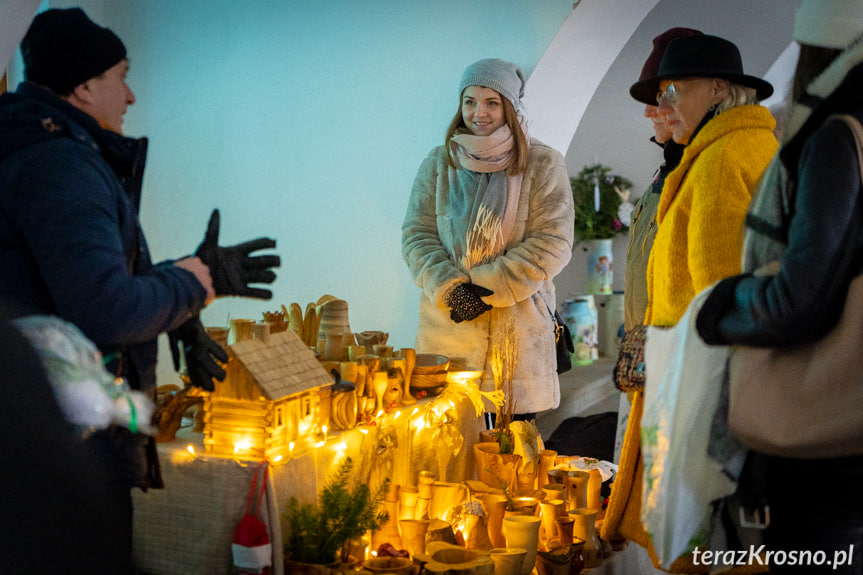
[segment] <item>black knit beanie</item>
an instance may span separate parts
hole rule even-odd
[[[75,87],[104,72],[126,58],[126,49],[119,37],[110,30],[96,24],[79,8],[51,9],[36,15],[20,45],[25,66],[25,79],[44,86],[61,95],[70,93]]]

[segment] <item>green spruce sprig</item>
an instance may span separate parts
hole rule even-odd
[[[387,477],[373,494],[367,483],[359,482],[350,487],[353,464],[351,458],[347,458],[327,480],[320,494],[318,504],[301,504],[292,496],[285,516],[290,532],[285,541],[285,552],[293,561],[316,564],[330,564],[335,562],[337,554],[342,562],[348,561],[351,541],[360,538],[368,531],[375,531],[390,518],[381,508],[391,480]]]

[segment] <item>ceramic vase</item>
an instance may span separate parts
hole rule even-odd
[[[567,501],[566,486],[561,483],[549,483],[541,487],[541,489],[545,495],[543,500],[559,499]]]
[[[594,294],[612,294],[613,272],[613,262],[612,239],[608,238],[606,239],[600,239],[590,240],[587,246],[588,250],[587,259],[587,280],[588,292]]]
[[[253,325],[253,339],[261,341],[265,343],[269,340],[270,332],[271,334],[270,324],[262,321],[263,322],[258,322]]]
[[[541,489],[546,484],[550,483],[548,476],[548,471],[554,467],[557,455],[557,451],[545,449],[539,452],[539,464],[537,474],[536,488]]]
[[[495,566],[494,575],[520,575],[523,562],[526,554],[526,550],[521,548],[494,548],[489,551],[489,556],[493,561]]]
[[[585,543],[583,540],[577,539],[572,544],[572,546],[575,550],[570,566],[569,575],[579,575],[584,570],[585,566],[584,547]]]
[[[429,507],[432,495],[432,487],[435,482],[435,478],[434,474],[428,471],[420,471],[418,475],[418,494],[414,517],[416,519],[429,519]]]
[[[590,476],[588,472],[579,470],[568,471],[566,480],[567,492],[567,509],[570,511],[576,509],[587,507],[587,491],[588,481]]]
[[[401,486],[399,490],[399,519],[413,519],[415,514],[415,509],[417,504],[418,494],[417,488],[412,486]]]
[[[508,548],[524,548],[526,552],[520,575],[528,575],[533,570],[537,553],[540,522],[540,518],[534,516],[524,515],[518,515],[504,518],[503,525],[503,530],[506,540]]]
[[[572,563],[577,551],[577,547],[571,544],[566,546],[560,546],[552,550],[545,551],[541,550],[537,552],[536,567],[537,575],[570,575]]]
[[[417,400],[410,392],[410,383],[416,361],[416,350],[409,348],[400,348],[396,354],[397,357],[405,360],[404,373],[404,385],[403,402],[408,402],[404,404],[415,404]]]
[[[568,475],[569,470],[561,468],[554,468],[547,471],[549,483],[553,483],[566,484],[566,478]]]
[[[233,337],[233,343],[250,340],[254,338],[254,332],[255,320],[237,318],[231,320],[231,330]]]
[[[625,325],[624,296],[623,292],[615,292],[605,297],[598,307],[598,346],[599,356],[618,358],[620,344],[625,331]]]
[[[585,541],[584,547],[585,567],[590,568],[594,567],[598,564],[601,557],[601,544],[595,529],[595,525],[597,509],[585,508],[581,508],[569,511],[569,515],[574,519],[573,529],[574,537]]]
[[[477,469],[477,478],[488,486],[498,489],[505,487],[513,494],[518,488],[518,471],[521,465],[521,456],[514,454],[499,454],[500,447],[498,443],[477,443],[473,446]]]
[[[411,556],[419,554],[425,553],[426,539],[430,522],[429,520],[413,519],[403,519],[399,521],[403,547],[407,549]]]
[[[567,513],[565,516],[559,517],[555,520],[556,532],[559,540],[561,544],[571,544],[574,539],[573,531],[574,527],[574,519]]]
[[[540,538],[540,548],[549,551],[561,543],[558,537],[556,525],[557,518],[562,517],[566,515],[566,502],[560,499],[552,499],[540,501],[541,513]]]
[[[512,515],[533,515],[539,518],[540,514],[540,499],[529,496],[518,496],[510,499],[504,517]]]
[[[591,293],[572,299],[566,300],[563,305],[561,314],[571,333],[575,350],[572,354],[573,365],[588,365],[598,358],[598,322],[594,297]]]
[[[398,516],[398,493],[399,485],[391,483],[382,505],[388,516],[387,521],[380,526],[380,528],[372,533],[371,545],[373,549],[378,549],[383,543],[390,543],[397,549],[402,548],[402,540],[399,529]]]
[[[503,495],[499,495],[490,493],[486,493],[479,496],[480,501],[487,518],[487,527],[490,540],[494,548],[502,548],[506,546],[506,541],[502,531],[502,526],[507,503],[507,498]]]
[[[470,549],[490,550],[493,546],[489,537],[488,532],[487,517],[483,515],[466,514],[462,530],[465,548]]]
[[[602,477],[600,471],[597,469],[588,470],[589,476],[587,490],[586,507],[594,509],[601,510],[601,499]]]
[[[332,340],[334,346],[338,345],[339,351],[343,347],[343,341],[342,334],[353,334],[349,324],[348,311],[348,305],[347,301],[339,299],[332,299],[318,306],[318,312],[320,316],[320,322],[318,330],[318,340],[323,339],[326,341]],[[339,357],[335,357],[331,359],[342,360],[341,353]]]
[[[450,520],[451,509],[462,504],[467,498],[467,487],[462,483],[453,483],[437,481],[432,485],[431,494],[431,498],[429,510],[429,519],[435,519]]]

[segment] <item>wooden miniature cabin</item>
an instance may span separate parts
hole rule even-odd
[[[332,376],[326,372],[311,350],[290,330],[259,339],[246,340],[229,345],[229,360],[225,382],[215,382],[215,390],[204,398],[204,443],[206,451],[217,455],[267,458],[271,460],[280,455],[286,457],[291,453],[298,454],[313,446],[321,437],[324,425],[328,423]]]

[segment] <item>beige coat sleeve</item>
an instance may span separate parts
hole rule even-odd
[[[402,228],[402,255],[416,284],[422,289],[425,296],[441,308],[448,307],[442,302],[447,295],[457,284],[469,282],[468,276],[457,267],[441,239],[438,230],[436,198],[444,190],[438,190],[439,186],[447,186],[443,160],[443,147],[433,149],[422,163],[415,178]]]

